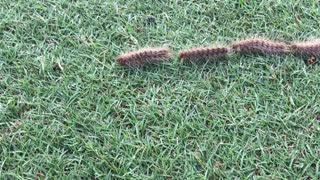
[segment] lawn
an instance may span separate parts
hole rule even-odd
[[[7,179],[93,179],[215,179],[219,178],[242,179],[252,178],[273,179],[320,179],[320,64],[305,65],[303,57],[291,55],[233,54],[229,57],[195,63],[181,63],[177,57],[178,51],[187,48],[217,44],[226,45],[233,41],[257,35],[280,41],[300,41],[320,38],[320,3],[314,0],[298,1],[249,1],[241,0],[189,1],[87,0],[50,0],[46,1],[34,0],[0,0],[0,179]],[[143,47],[168,45],[172,50],[172,57],[169,62],[135,68],[128,68],[117,65],[115,57],[122,52]]]

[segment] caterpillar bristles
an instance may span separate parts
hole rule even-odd
[[[138,50],[129,52],[119,55],[116,59],[118,63],[122,65],[133,66],[142,65],[148,63],[157,63],[163,61],[168,60],[170,56],[169,51],[170,51],[169,48],[155,47],[153,48],[145,48]]]
[[[178,58],[180,59],[189,60],[193,60],[203,58],[213,58],[225,56],[229,53],[229,49],[226,47],[221,46],[217,47],[213,47],[195,48],[189,49],[180,51],[179,54]]]
[[[269,54],[278,54],[290,52],[287,44],[281,42],[277,42],[269,40],[262,38],[250,38],[252,39],[248,39],[232,43],[232,49],[237,52],[245,52],[243,53],[252,52],[257,52]]]
[[[320,53],[320,42],[301,42],[297,43],[294,43],[290,44],[290,48],[292,52],[296,54],[313,55],[319,55]]]

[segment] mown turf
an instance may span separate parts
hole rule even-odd
[[[87,179],[100,178],[147,179],[159,178],[176,179],[235,178],[292,179],[319,178],[320,164],[320,105],[319,101],[320,75],[320,65],[306,66],[302,58],[293,56],[233,55],[229,58],[195,64],[183,64],[177,61],[177,51],[184,48],[214,44],[224,44],[253,35],[259,35],[283,41],[294,41],[320,37],[320,7],[318,1],[235,1],[231,0],[205,1],[102,1],[98,0],[80,1],[35,1],[1,0],[0,6],[0,177],[7,179],[74,179],[80,177]],[[114,59],[121,52],[148,46],[160,46],[166,44],[173,49],[172,61],[159,65],[132,69],[118,66]]]

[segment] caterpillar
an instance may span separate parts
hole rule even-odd
[[[229,48],[222,46],[218,46],[220,47],[213,46],[213,47],[195,48],[184,50],[180,51],[179,54],[178,58],[181,59],[189,60],[193,60],[201,58],[212,58],[224,56],[228,54],[229,52]]]
[[[301,42],[297,43],[294,43],[290,44],[290,48],[293,53],[298,54],[315,55],[319,55],[320,53],[320,42]]]
[[[234,42],[229,46],[221,46],[201,47],[188,49],[179,51],[178,58],[180,60],[193,60],[203,58],[212,58],[223,57],[228,55],[234,52],[247,53],[252,53],[257,52],[269,54],[278,54],[289,53],[305,55],[312,55],[311,57],[320,55],[320,42],[305,42],[289,43],[287,44],[283,42],[274,41],[263,38],[252,38],[240,41]],[[118,56],[116,60],[119,64],[131,66],[140,65],[148,63],[155,63],[167,60],[170,58],[170,49],[163,47],[153,47],[149,48],[145,48],[125,53]],[[310,64],[314,64],[316,61],[315,57],[313,58],[309,58],[307,62]]]
[[[169,54],[170,51],[169,48],[165,48],[155,47],[153,48],[145,48],[138,50],[129,52],[119,55],[116,59],[119,64],[124,65],[140,65],[148,63],[155,63],[161,61],[163,61],[169,59],[170,55]]]
[[[277,54],[289,52],[289,49],[287,44],[281,42],[277,42],[269,40],[262,38],[252,38],[248,39],[232,43],[231,46],[234,51],[239,52],[259,52],[269,54]]]

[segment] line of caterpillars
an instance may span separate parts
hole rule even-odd
[[[230,46],[217,46],[197,48],[188,49],[179,51],[178,60],[194,61],[193,60],[208,58],[216,58],[223,57],[235,52],[242,53],[251,53],[278,54],[283,54],[290,53],[304,55],[308,55],[310,58],[305,61],[306,63],[311,64],[316,62],[315,56],[320,55],[320,42],[304,42],[286,43],[274,41],[263,38],[249,38],[251,39],[242,40],[237,42],[233,42]],[[154,47],[156,48],[145,48],[135,51],[128,52],[120,55],[116,59],[119,64],[124,65],[132,66],[136,65],[140,65],[148,63],[155,63],[168,60],[170,57],[170,48]]]

